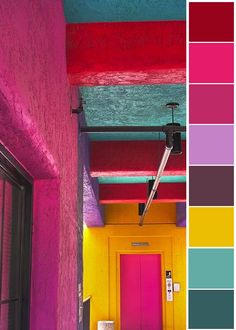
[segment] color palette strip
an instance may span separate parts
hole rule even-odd
[[[189,218],[188,235],[189,239],[188,260],[188,285],[189,289],[188,302],[188,329],[234,329],[234,189],[234,2],[197,2],[189,1],[188,5],[189,21],[188,29],[189,35],[188,51],[189,55],[189,117]]]

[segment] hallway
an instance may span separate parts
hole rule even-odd
[[[114,321],[115,329],[128,330],[123,305],[122,279],[132,270],[123,271],[120,262],[123,255],[158,256],[159,266],[151,271],[158,276],[158,319],[160,329],[185,329],[186,290],[185,257],[186,211],[186,90],[185,82],[186,68],[186,5],[184,0],[132,1],[50,0],[2,0],[0,6],[1,41],[0,46],[0,243],[0,328],[18,330],[85,330],[83,323],[83,301],[90,297],[90,330],[96,330],[99,319]],[[144,211],[167,146],[171,155],[161,173],[157,192],[146,215]],[[167,292],[170,281],[180,286],[175,292]],[[142,310],[144,314],[150,308],[147,303]],[[16,250],[22,258],[16,258]],[[143,226],[139,226],[142,215]]]

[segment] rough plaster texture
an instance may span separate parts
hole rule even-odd
[[[88,227],[100,227],[104,226],[103,216],[101,207],[99,204],[98,183],[97,179],[95,178],[91,178],[90,174],[87,171],[85,167],[84,168],[83,193],[83,199],[84,203],[83,208],[83,219],[87,226]]]
[[[99,203],[99,183],[97,178],[92,178],[90,174],[90,158],[89,160],[90,152],[90,141],[87,134],[80,134],[79,130],[79,149],[80,157],[82,157],[83,165],[81,161],[79,164],[79,184],[83,185],[83,192],[81,208],[78,210],[82,212],[83,221],[88,227],[93,226],[97,227],[98,226],[104,226],[103,215],[103,211]],[[80,125],[85,126],[87,125],[85,118],[84,111],[79,116]],[[82,230],[83,233],[83,227]]]
[[[186,125],[186,86],[183,84],[163,84],[159,85],[144,85],[122,86],[107,86],[85,87],[81,87],[80,91],[84,101],[84,109],[88,126],[124,126],[128,125],[133,126],[155,126],[164,125],[172,121],[171,115],[171,111],[165,107],[168,102],[178,102],[180,105],[174,114],[174,121],[184,126]],[[153,133],[123,133],[97,133],[90,135],[92,140],[113,140],[115,136],[117,140],[150,140],[165,139],[165,134]],[[184,133],[181,137],[184,138]]]
[[[67,65],[69,77],[72,84],[78,84],[82,86],[111,85],[150,84],[171,84],[185,83],[186,59],[186,25],[185,21],[156,21],[154,22],[133,22],[111,23],[91,23],[67,24]]]
[[[99,184],[99,195],[101,204],[127,203],[146,203],[148,195],[148,183],[141,183],[127,184]],[[167,202],[180,202],[186,200],[186,183],[159,183],[157,191],[157,198],[154,198],[152,202],[154,203]]]
[[[31,321],[31,329],[36,330],[53,329],[75,329],[77,317],[76,295],[77,289],[77,251],[77,202],[76,198],[77,186],[77,118],[70,115],[70,96],[66,72],[65,43],[65,25],[61,0],[50,1],[28,0],[17,1],[13,0],[1,0],[0,5],[0,26],[1,32],[0,55],[0,140],[5,146],[22,164],[34,178],[34,216],[32,282]],[[37,179],[48,179],[42,181]]]
[[[94,141],[91,143],[90,164],[90,172],[92,177],[129,176],[152,176],[156,175],[158,167],[161,161],[165,148],[165,142],[161,141]],[[186,175],[186,142],[182,141],[182,155],[171,155],[164,170],[164,175]]]
[[[174,120],[182,125],[186,125],[186,86],[183,84],[168,84],[166,85],[150,85],[116,86],[107,86],[85,87],[80,88],[81,95],[85,103],[84,108],[86,120],[88,126],[117,126],[121,125],[140,126],[153,126],[164,125],[171,121],[171,110],[166,108],[166,104],[173,101],[178,102],[179,106],[174,113]]]
[[[64,8],[67,21],[71,23],[88,22],[111,22],[149,21],[172,20],[186,20],[186,0],[135,0],[130,1],[124,0],[72,0],[64,0]]]

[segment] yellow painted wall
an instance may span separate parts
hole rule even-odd
[[[165,281],[163,276],[163,297],[164,319],[164,330],[182,330],[186,329],[186,325],[185,321],[186,317],[186,289],[185,285],[186,281],[185,238],[185,228],[178,228],[173,224],[166,224],[148,225],[141,227],[132,224],[124,225],[108,225],[103,228],[85,228],[84,233],[84,298],[91,296],[91,330],[97,329],[97,320],[115,320],[116,330],[119,330],[119,254],[138,253],[160,253],[163,257],[163,275],[165,270],[172,270],[173,281],[181,283],[181,292],[174,293],[174,302],[166,302],[165,297]],[[148,241],[151,245],[147,247],[132,247],[130,243],[134,241]],[[109,217],[109,213],[105,216]]]
[[[106,224],[128,224],[126,223],[136,224],[139,222],[138,209],[138,204],[134,204],[130,203],[131,204],[110,204],[104,205],[104,209]],[[145,217],[145,224],[168,223],[176,223],[176,203],[152,203]]]

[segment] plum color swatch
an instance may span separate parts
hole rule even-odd
[[[229,124],[234,122],[234,88],[233,84],[231,85],[189,85],[189,122],[193,124]]]
[[[234,60],[234,47],[233,43],[226,44],[218,43],[199,43],[195,44],[189,44],[189,79],[190,83],[233,83],[234,73],[233,66]]]
[[[234,285],[234,253],[233,249],[189,249],[189,288],[212,288],[216,289],[221,288],[225,288],[232,289]]]
[[[232,290],[189,290],[189,329],[234,329],[234,294]]]
[[[194,3],[192,2],[189,6],[189,38],[190,42],[205,41],[217,41],[234,42],[234,6],[233,2],[223,3],[225,2],[202,2],[204,3],[198,2]]]
[[[190,125],[189,130],[189,142],[191,147],[189,153],[189,158],[190,164],[226,164],[233,165],[234,157],[234,150],[233,146],[234,138],[234,125]]]
[[[189,206],[234,206],[234,170],[233,166],[189,166]]]

